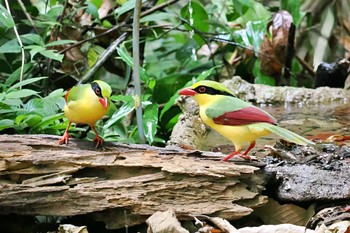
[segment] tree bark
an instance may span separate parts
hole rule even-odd
[[[105,222],[108,229],[114,229],[136,225],[144,222],[149,216],[158,211],[173,209],[179,219],[187,219],[189,214],[202,214],[221,217],[231,221],[250,214],[253,208],[264,204],[267,199],[260,194],[264,184],[263,176],[256,174],[259,168],[246,165],[238,165],[231,162],[220,162],[221,157],[198,151],[172,150],[142,145],[133,145],[105,143],[103,149],[94,149],[94,143],[72,139],[67,146],[57,144],[58,137],[45,135],[0,135],[0,204],[1,214],[49,215],[62,216],[88,215],[96,220]]]

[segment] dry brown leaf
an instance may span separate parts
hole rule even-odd
[[[310,218],[314,213],[312,210],[310,214],[309,211],[302,208],[298,206],[291,204],[287,204],[281,205],[276,201],[270,198],[267,204],[261,207],[256,209],[254,212],[262,219],[265,224],[275,224],[288,223],[296,225],[305,226]]]
[[[260,66],[262,74],[278,77],[281,75],[283,65],[285,60],[288,43],[288,36],[290,27],[293,21],[292,16],[286,11],[278,11],[273,17],[272,21],[268,24],[267,28],[271,33],[271,39],[266,34],[261,44],[260,50],[261,56],[260,54],[261,64]]]
[[[98,10],[99,18],[101,19],[107,16],[110,10],[113,9],[113,4],[111,0],[103,0],[103,1],[99,9]]]

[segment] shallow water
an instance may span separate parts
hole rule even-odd
[[[304,105],[287,104],[278,106],[266,105],[260,105],[259,107],[270,113],[272,115],[277,119],[279,126],[283,127],[308,138],[313,138],[324,135],[332,135],[336,134],[345,135],[350,135],[350,104],[337,103],[326,105],[312,105],[308,106]],[[221,151],[225,153],[231,152],[233,148],[231,143],[210,129],[203,142],[203,150]],[[257,140],[257,145],[255,150],[263,148],[266,145],[274,145],[279,138],[273,134],[267,136]]]

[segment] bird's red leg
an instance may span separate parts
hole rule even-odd
[[[248,154],[249,151],[255,147],[256,143],[254,140],[249,146],[246,151],[242,154],[241,153],[241,157],[242,157],[247,160],[251,160],[251,158]]]
[[[241,154],[240,155],[241,150],[235,151],[231,153],[223,159],[221,160],[223,161],[227,161],[232,158],[232,157],[237,156],[241,157],[247,160],[251,160],[251,157],[248,155],[247,155],[251,149],[255,147],[255,141],[253,141],[249,146],[245,152]]]
[[[62,143],[68,144],[69,139],[70,135],[69,135],[68,131],[71,125],[71,122],[69,122],[67,127],[62,137],[58,142],[60,144],[64,144]]]
[[[237,150],[239,151],[235,151],[231,153],[221,160],[223,161],[227,161],[233,157],[237,155],[240,155],[241,150]]]
[[[101,137],[99,136],[97,131],[95,127],[93,126],[91,126],[91,127],[95,133],[96,136],[95,137],[93,141],[96,141],[96,148],[100,145],[102,145],[103,141]]]

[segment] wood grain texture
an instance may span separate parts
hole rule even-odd
[[[143,223],[149,216],[158,211],[173,209],[180,219],[188,218],[188,214],[202,214],[222,217],[228,220],[238,219],[251,213],[253,208],[266,203],[266,198],[260,194],[264,182],[262,177],[256,174],[258,168],[245,165],[237,165],[231,162],[221,162],[219,157],[197,151],[173,150],[142,145],[133,145],[106,143],[104,149],[95,150],[94,143],[71,139],[69,146],[57,144],[58,137],[45,135],[0,135],[0,207],[2,214],[14,213],[32,215],[48,215],[63,216],[88,215],[96,220],[105,222],[108,228],[114,229]]]

